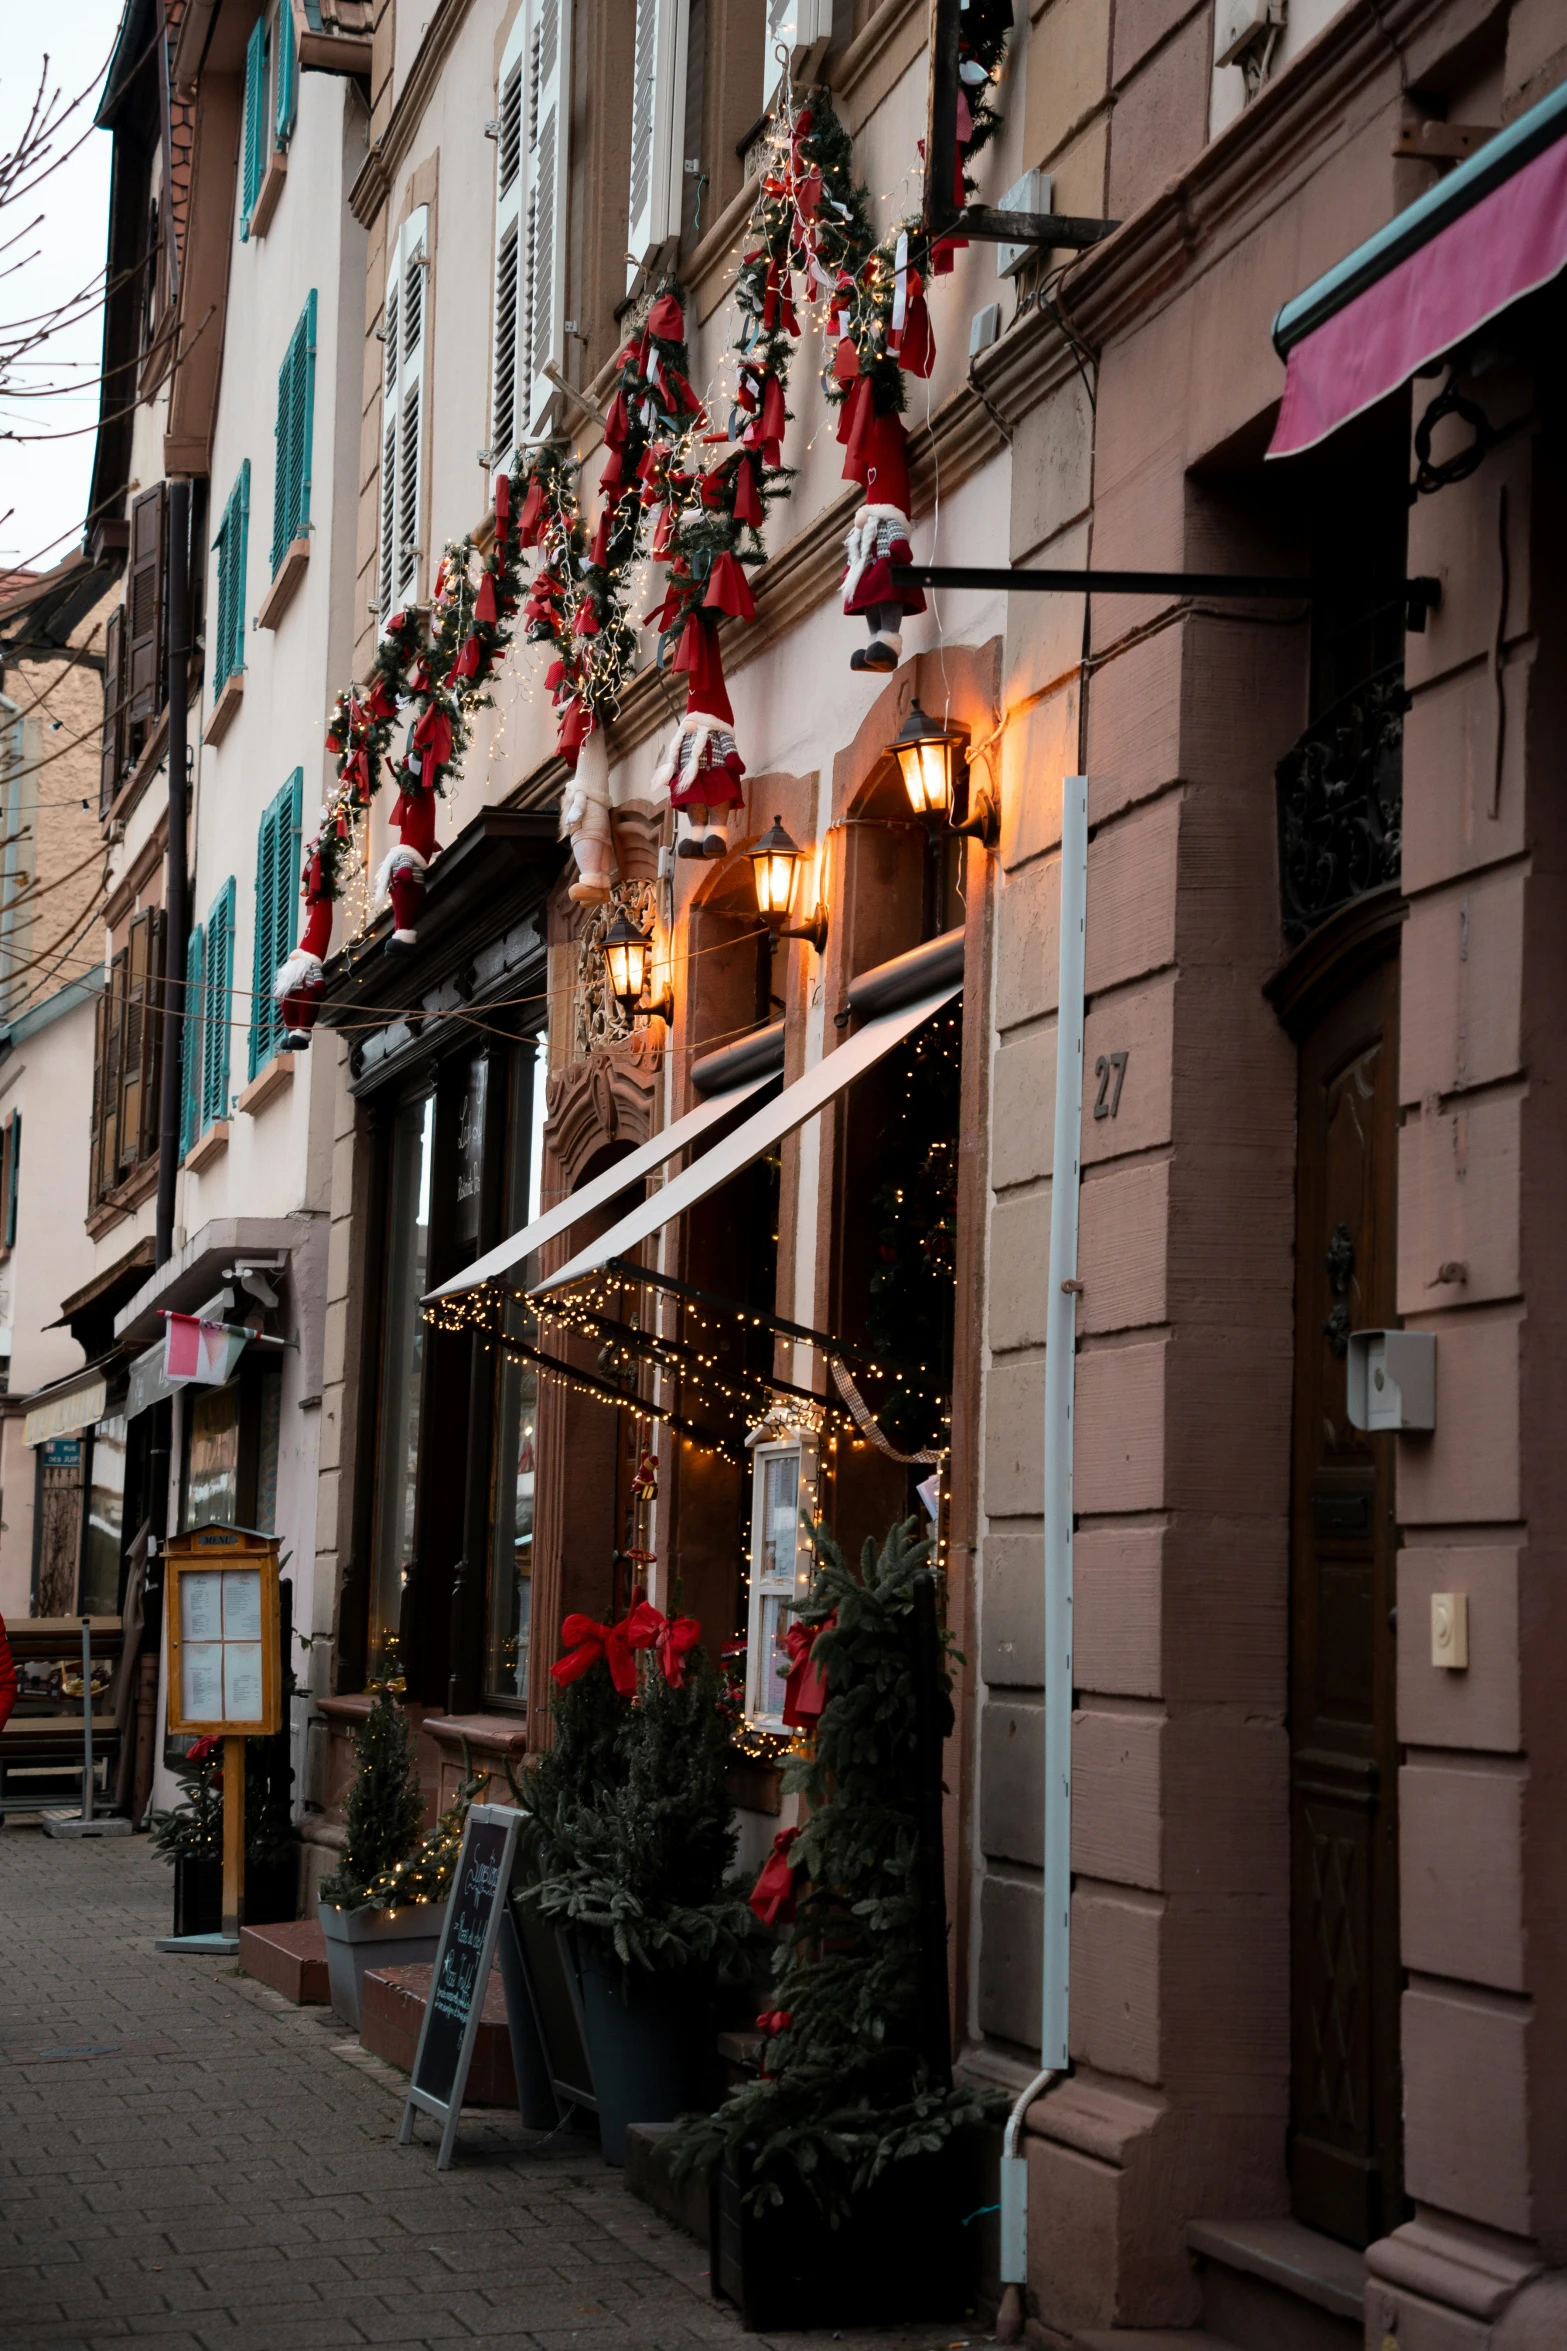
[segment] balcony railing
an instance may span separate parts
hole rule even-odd
[[[1352,900],[1401,876],[1402,718],[1409,706],[1400,662],[1377,672],[1321,714],[1276,765],[1276,783],[1282,924],[1291,947]]]

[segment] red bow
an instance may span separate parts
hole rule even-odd
[[[619,1694],[630,1697],[636,1689],[636,1664],[627,1639],[628,1619],[615,1626],[606,1625],[575,1611],[567,1615],[562,1626],[562,1642],[569,1645],[569,1651],[551,1667],[551,1677],[561,1689],[567,1687],[603,1659],[608,1665],[613,1685]]]
[[[733,512],[737,522],[759,526],[764,518],[764,511],[757,484],[756,460],[748,452],[738,459],[734,477],[734,495]]]
[[[626,1622],[627,1640],[632,1649],[653,1649],[665,1679],[673,1688],[682,1686],[687,1656],[700,1639],[701,1628],[698,1620],[688,1616],[670,1618],[644,1599],[636,1605]]]
[[[795,1911],[794,1875],[789,1851],[800,1832],[796,1826],[777,1833],[774,1839],[771,1850],[749,1898],[749,1905],[763,1925],[773,1926],[791,1921]]]
[[[703,600],[704,606],[738,618],[749,620],[755,617],[754,599],[743,568],[732,551],[723,550],[714,561]]]
[[[683,310],[677,298],[667,293],[655,301],[647,317],[647,333],[662,341],[678,342],[683,340],[685,323]]]
[[[828,1695],[824,1669],[812,1661],[817,1637],[837,1623],[835,1610],[820,1626],[810,1627],[793,1621],[784,1632],[784,1643],[792,1663],[786,1684],[782,1716],[787,1725],[804,1728],[814,1726],[824,1710]]]

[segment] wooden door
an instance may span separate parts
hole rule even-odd
[[[1402,2218],[1396,1788],[1394,1439],[1352,1430],[1345,1411],[1347,1334],[1395,1321],[1398,961],[1392,954],[1346,987],[1300,1046],[1291,1624],[1292,2080],[1290,2158],[1294,2215],[1305,2224],[1362,2246]]]

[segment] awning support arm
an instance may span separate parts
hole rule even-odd
[[[991,592],[1138,594],[1272,600],[1313,600],[1326,591],[1309,577],[1168,571],[1045,569],[913,564],[893,567],[891,576],[896,586]],[[1424,631],[1427,615],[1441,604],[1441,581],[1422,574],[1404,581],[1407,627],[1418,634]]]

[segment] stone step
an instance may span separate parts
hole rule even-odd
[[[362,2046],[403,2072],[411,2074],[434,1968],[430,1963],[367,1970],[364,1978],[359,2039]],[[464,2096],[464,2105],[486,2105],[516,2109],[518,2104],[502,1976],[498,1967],[491,1972]]]
[[[628,2190],[706,2247],[710,2241],[710,2187],[707,2175],[698,2173],[676,2185],[669,2175],[665,2143],[674,2132],[675,2124],[632,2124],[627,2127],[624,2180]]]
[[[1237,2222],[1196,2221],[1188,2225],[1185,2239],[1198,2265],[1204,2327],[1236,2351],[1361,2351],[1364,2326],[1364,2262],[1361,2254],[1288,2218]]]
[[[1071,2351],[1233,2351],[1220,2338],[1200,2328],[1188,2329],[1099,2329],[1081,2330],[1070,2336]]]
[[[239,1943],[239,1964],[243,1972],[298,2005],[330,2005],[330,1994],[324,1933],[317,1919],[241,1928]]]

